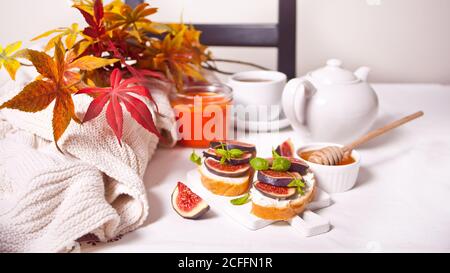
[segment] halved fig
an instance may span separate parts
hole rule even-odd
[[[175,188],[172,193],[171,199],[172,207],[181,217],[189,219],[197,219],[207,212],[209,209],[209,205],[201,198],[190,190],[186,185],[181,182],[178,182]]]
[[[292,157],[290,157],[287,159],[291,162],[291,166],[289,169],[290,172],[297,172],[303,175],[305,174],[309,167],[307,163],[304,161],[303,160]]]
[[[270,184],[264,183],[260,181],[256,181],[254,185],[255,188],[264,195],[271,198],[280,199],[286,199],[291,197],[295,195],[296,193],[296,188],[275,186]]]
[[[256,151],[256,146],[252,144],[241,142],[233,140],[229,140],[227,141],[211,141],[210,143],[210,147],[213,148],[217,148],[224,144],[226,148],[231,149],[239,149],[246,152],[255,153]]]
[[[253,154],[248,152],[244,152],[244,154],[239,158],[232,158],[228,161],[226,162],[232,165],[238,165],[248,163],[253,156]],[[211,148],[203,152],[203,156],[206,158],[212,158],[218,160],[222,159],[221,158],[221,155],[217,154],[214,149]]]
[[[301,178],[300,174],[296,172],[286,172],[270,170],[265,170],[267,171],[258,171],[257,178],[259,181],[276,186],[281,187],[287,187],[287,186],[293,179],[297,178]]]
[[[222,164],[218,161],[212,158],[207,158],[204,162],[205,165],[208,170],[212,173],[220,176],[227,177],[240,177],[244,176],[248,174],[250,169],[250,164],[247,163],[238,165],[233,165],[226,163]]]
[[[291,140],[289,139],[288,139],[278,146],[275,150],[280,156],[291,157],[293,157],[295,153],[294,146]]]

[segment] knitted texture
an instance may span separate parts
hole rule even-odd
[[[149,208],[143,178],[148,163],[157,147],[159,139],[135,122],[128,113],[124,111],[122,147],[107,124],[104,112],[97,118],[83,125],[72,122],[58,143],[64,154],[57,151],[52,141],[52,104],[46,110],[32,114],[6,109],[0,111],[0,252],[64,252],[80,250],[76,240],[87,234],[94,234],[102,241],[112,239],[119,235],[132,231],[141,226],[147,217]],[[165,92],[160,89],[151,91],[162,115],[154,115],[157,126],[168,139],[165,145],[174,146],[176,139],[176,129],[173,113]],[[11,81],[0,81],[0,104],[19,92],[35,75],[25,69],[21,69],[15,82]],[[91,100],[87,95],[75,96],[74,101],[78,116],[82,117]]]

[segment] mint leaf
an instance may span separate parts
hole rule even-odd
[[[238,158],[242,156],[245,153],[242,150],[238,149],[232,149],[228,151],[228,152],[230,156],[230,157],[234,158]]]
[[[250,195],[248,192],[247,194],[246,194],[241,197],[234,199],[230,200],[230,203],[234,205],[243,205],[247,203],[251,200]]]
[[[190,156],[190,161],[191,161],[196,164],[199,165],[201,165],[201,157],[195,153],[195,151],[194,149]]]
[[[277,157],[273,160],[271,169],[277,171],[288,171],[291,166],[291,162],[287,159],[282,157]]]
[[[250,164],[254,170],[261,171],[268,170],[269,168],[269,162],[265,159],[257,157],[254,158],[250,160]]]
[[[227,156],[227,151],[224,149],[215,149],[215,151],[217,154],[222,156],[225,157]]]
[[[237,158],[241,157],[244,153],[242,150],[238,149],[234,149],[228,150],[222,143],[221,147],[223,148],[217,148],[215,149],[215,153],[221,156],[221,161],[220,159],[221,164],[225,164],[226,161],[230,161],[233,158]]]
[[[301,195],[304,195],[304,191],[305,183],[301,180],[303,179],[298,178],[297,179],[293,179],[287,186],[289,187],[293,187],[297,188],[297,192]]]
[[[220,164],[225,164],[227,158],[224,156],[222,156],[220,160]]]

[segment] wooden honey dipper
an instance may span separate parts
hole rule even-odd
[[[342,147],[331,146],[323,148],[314,152],[309,156],[308,161],[319,164],[326,165],[338,165],[343,159],[345,154],[351,152],[355,148],[360,145],[365,143],[387,132],[404,124],[422,116],[425,114],[421,111],[415,113],[402,118],[389,124],[377,129],[372,131],[361,137],[355,141],[341,148]]]

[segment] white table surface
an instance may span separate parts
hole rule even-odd
[[[331,221],[332,231],[322,235],[306,238],[298,234],[287,224],[279,223],[257,231],[248,230],[233,221],[210,210],[202,220],[186,220],[177,215],[171,207],[170,196],[176,182],[185,180],[185,173],[195,166],[187,159],[192,150],[188,148],[159,149],[149,165],[144,180],[147,187],[150,206],[149,218],[143,227],[125,236],[116,242],[83,247],[83,251],[92,252],[317,252],[424,251],[450,251],[450,86],[436,85],[400,85],[376,84],[375,88],[379,96],[381,108],[376,127],[421,109],[426,113],[424,117],[375,140],[359,149],[362,156],[362,165],[356,186],[348,192],[332,195],[333,205],[317,212]],[[289,128],[277,133],[250,134],[243,139],[255,143],[262,155],[269,154],[271,147],[290,137],[297,147],[303,141]]]

